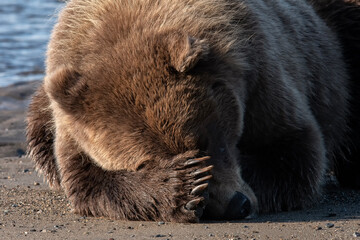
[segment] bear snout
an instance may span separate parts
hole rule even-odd
[[[245,195],[240,192],[236,191],[234,195],[228,205],[226,210],[224,214],[224,217],[228,220],[232,220],[243,219],[247,217],[251,214],[252,210],[251,204],[249,199]]]

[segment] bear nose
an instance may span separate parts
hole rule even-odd
[[[251,211],[251,205],[250,201],[245,195],[240,192],[236,191],[234,195],[229,203],[224,215],[224,217],[228,220],[242,219],[250,215]]]

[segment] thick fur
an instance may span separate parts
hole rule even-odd
[[[338,35],[343,51],[348,70],[351,78],[350,79],[349,91],[351,96],[350,101],[350,113],[349,128],[350,128],[348,140],[342,147],[342,151],[336,156],[336,160],[334,163],[334,169],[340,183],[345,187],[360,188],[360,176],[358,173],[360,169],[360,151],[359,147],[360,143],[360,95],[358,94],[360,91],[360,1],[356,0],[310,0],[318,13]]]
[[[28,117],[28,135],[30,154],[52,185],[60,184],[72,203],[76,213],[132,220],[160,220],[188,222],[198,221],[205,205],[205,216],[213,218],[226,218],[227,208],[236,192],[240,192],[249,198],[253,212],[264,212],[297,209],[309,205],[319,196],[329,159],[337,153],[346,139],[348,110],[348,78],[339,39],[306,1],[290,0],[273,1],[193,0],[142,0],[137,1],[109,0],[71,0],[62,12],[52,35],[48,50],[46,79],[33,100]],[[198,185],[212,177],[208,185]],[[201,157],[209,155],[211,159],[206,161]]]
[[[56,161],[53,149],[54,149],[54,145],[55,135],[54,137],[55,128],[52,115],[52,111],[50,108],[50,103],[49,99],[44,91],[43,87],[40,87],[37,92],[33,97],[27,115],[27,141],[29,146],[28,153],[35,160],[36,170],[44,175],[50,186],[54,188],[60,188],[60,178],[58,172]]]

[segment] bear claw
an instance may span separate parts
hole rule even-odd
[[[199,195],[208,187],[208,183],[203,183],[205,184],[202,184],[198,186],[197,186],[192,190],[190,194],[193,195]]]
[[[186,209],[189,210],[193,210],[197,209],[198,206],[200,202],[204,200],[204,198],[202,197],[200,198],[199,198],[189,201],[185,206]]]
[[[213,169],[213,165],[209,166],[208,166],[204,168],[197,170],[191,174],[194,176],[196,176],[204,173],[209,171]]]
[[[197,158],[188,160],[184,165],[187,166],[191,166],[207,160],[211,158],[208,156],[204,156],[206,157]]]
[[[193,182],[193,185],[197,185],[203,182],[210,180],[212,177],[212,175],[208,175],[204,177],[198,179]]]

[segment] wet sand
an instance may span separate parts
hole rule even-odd
[[[139,222],[117,221],[102,218],[84,217],[71,213],[70,205],[62,192],[50,190],[42,178],[38,176],[30,159],[25,156],[25,139],[24,135],[25,123],[25,112],[29,97],[40,82],[31,82],[0,88],[0,239],[142,239],[252,239],[360,239],[360,191],[339,189],[335,181],[330,181],[325,190],[324,196],[316,206],[305,210],[258,216],[256,219],[230,222],[204,222],[197,224],[179,224],[159,222]]]

